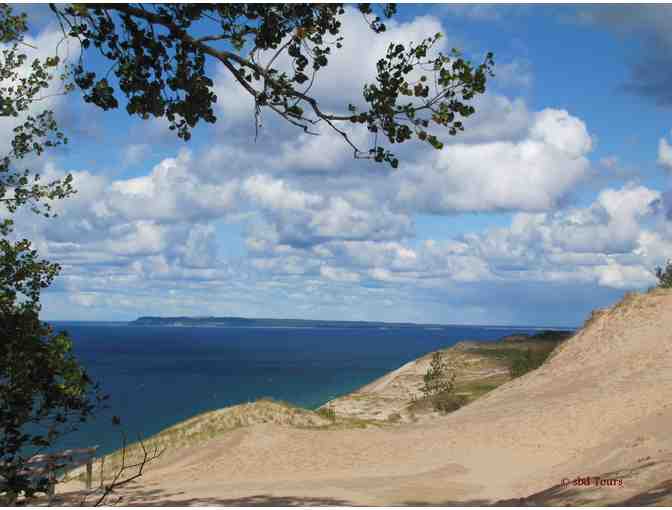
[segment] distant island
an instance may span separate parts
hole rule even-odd
[[[276,327],[293,328],[297,327],[342,328],[348,328],[415,327],[445,327],[445,325],[427,324],[375,322],[357,321],[312,320],[300,319],[283,319],[228,317],[159,317],[145,316],[128,323],[132,326],[169,326],[178,327],[182,326],[225,327]]]
[[[383,328],[435,328],[460,327],[483,327],[475,325],[441,324],[429,324],[405,322],[386,322],[354,321],[322,320],[294,319],[253,318],[233,317],[189,317],[183,316],[169,317],[143,316],[127,324],[131,326],[208,327],[252,327],[303,328],[358,328],[376,329]],[[547,329],[531,326],[514,326],[505,325],[489,327],[513,330],[540,330]],[[559,328],[547,328],[551,333],[556,330],[571,331],[575,328]]]

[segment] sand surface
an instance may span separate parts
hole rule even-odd
[[[564,343],[540,369],[507,383],[456,412],[424,423],[406,423],[391,427],[348,430],[309,430],[271,424],[242,427],[194,448],[171,452],[149,468],[141,480],[124,493],[124,504],[191,505],[324,505],[485,504],[537,494],[536,504],[560,504],[570,502],[618,503],[651,492],[650,504],[661,501],[670,493],[672,429],[672,292],[657,291],[631,297],[608,310],[595,314],[583,329]],[[601,475],[623,481],[618,487],[559,487],[562,479]]]

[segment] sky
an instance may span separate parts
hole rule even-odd
[[[672,220],[669,175],[672,171],[672,7],[667,5],[402,5],[385,33],[376,36],[352,9],[344,17],[344,46],[318,76],[315,90],[324,105],[335,110],[361,98],[362,84],[372,80],[375,64],[391,41],[416,41],[438,32],[444,33],[439,50],[461,49],[472,61],[480,61],[488,50],[495,54],[495,77],[475,103],[477,114],[465,120],[465,131],[455,137],[444,136],[445,149],[435,152],[415,143],[399,151],[400,167],[396,170],[354,158],[339,136],[323,128],[319,137],[307,135],[266,112],[256,141],[252,102],[219,65],[210,63],[217,98],[217,123],[197,126],[189,143],[178,139],[164,121],[130,118],[123,109],[106,113],[84,103],[77,92],[45,99],[69,137],[69,145],[27,163],[46,180],[72,173],[78,195],[55,204],[57,219],[43,219],[25,210],[16,216],[17,234],[31,239],[41,255],[62,265],[61,275],[43,295],[43,319],[127,321],[143,315],[195,315],[391,321],[456,324],[579,326],[593,309],[612,305],[627,291],[642,291],[656,284],[654,270],[672,256]],[[29,12],[30,39],[40,57],[54,53],[62,34],[45,5],[18,6]],[[73,43],[58,45],[59,54],[74,60],[81,50]],[[0,147],[9,143],[9,120],[1,119]],[[352,137],[366,143],[367,133],[355,130]],[[84,53],[88,62],[102,66],[93,53]]]

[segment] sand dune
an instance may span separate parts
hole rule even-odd
[[[648,503],[664,500],[670,490],[672,401],[672,292],[654,291],[645,295],[632,295],[610,309],[596,313],[576,335],[564,343],[541,368],[509,382],[455,413],[427,422],[402,424],[392,427],[345,430],[312,430],[267,423],[237,429],[200,445],[162,458],[126,495],[125,504],[234,505],[256,504],[305,505],[331,504],[368,505],[492,503],[531,496],[528,502],[539,504],[590,502],[597,504],[619,502],[649,494]],[[558,486],[563,479],[598,475],[623,481],[619,486]]]

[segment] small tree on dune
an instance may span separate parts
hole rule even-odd
[[[449,412],[455,410],[461,406],[463,402],[454,393],[455,389],[456,371],[454,364],[444,358],[444,354],[440,351],[433,353],[430,366],[422,378],[424,383],[421,388],[424,398],[430,401],[435,410],[443,412]]]

